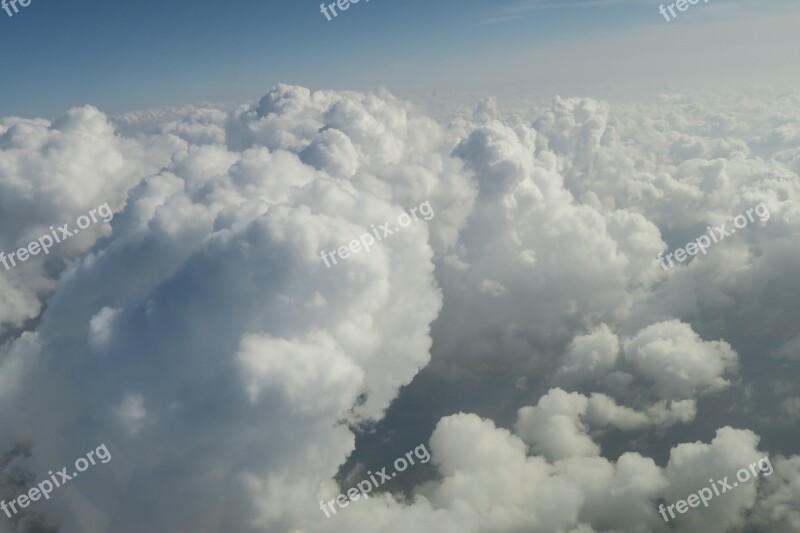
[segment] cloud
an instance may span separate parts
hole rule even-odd
[[[562,365],[555,378],[558,381],[577,384],[587,381],[602,379],[614,368],[619,352],[619,340],[606,324],[601,325],[584,335],[577,336],[571,341],[566,354],[562,360]]]
[[[577,393],[566,393],[559,389],[554,389],[540,399],[536,407],[524,407],[520,409],[515,429],[524,441],[531,445],[534,452],[553,460],[577,456],[599,456],[600,449],[586,433],[586,428],[578,418],[586,412],[589,399]]]
[[[731,383],[723,377],[727,372],[736,370],[738,361],[736,352],[725,341],[703,341],[688,325],[672,320],[651,325],[641,331],[635,336],[624,341],[625,359],[645,378],[654,383],[656,393],[665,398],[678,399],[691,397],[699,393],[718,390],[726,387]]]
[[[626,2],[634,3],[638,0],[565,0],[560,2],[549,0],[522,0],[510,4],[499,10],[500,14],[484,21],[485,24],[500,23],[519,19],[527,13],[533,11],[545,9],[585,7],[603,6]]]
[[[440,174],[459,172],[456,162],[444,163],[447,153],[426,155],[428,164],[440,159],[439,171],[429,169],[414,189],[396,195],[395,173],[407,172],[401,157],[418,134],[407,132],[424,118],[384,125],[385,115],[405,115],[390,103],[360,95],[323,94],[323,104],[309,109],[301,91],[280,87],[251,112],[254,120],[276,108],[309,114],[342,128],[357,140],[364,155],[350,153],[364,187],[343,181],[330,160],[324,170],[305,164],[299,155],[317,134],[302,138],[299,130],[290,150],[259,147],[234,151],[175,125],[154,134],[170,138],[175,152],[168,165],[136,181],[103,184],[126,202],[113,219],[113,234],[79,256],[63,270],[36,328],[41,340],[32,344],[23,336],[6,345],[1,364],[23,384],[45,387],[49,395],[30,402],[25,412],[13,413],[11,401],[3,403],[3,419],[9,418],[6,446],[27,433],[59,435],[63,428],[82,426],[85,437],[103,435],[116,459],[110,469],[120,482],[116,491],[99,491],[112,478],[100,475],[83,485],[102,524],[117,531],[174,530],[192,526],[170,511],[225,487],[242,500],[225,510],[212,505],[189,521],[197,527],[212,524],[231,531],[251,531],[250,523],[280,524],[288,518],[260,505],[262,492],[270,502],[286,485],[307,487],[305,502],[330,480],[353,446],[353,433],[337,423],[344,418],[354,424],[378,418],[396,395],[429,360],[430,326],[442,302],[432,274],[434,247],[444,247],[464,210],[452,197],[439,210],[440,181],[468,180],[464,175],[440,179]],[[438,211],[430,226],[421,222],[330,270],[320,261],[319,250],[334,248],[404,211],[408,203],[428,200]],[[37,439],[33,445],[36,472],[83,452],[84,442]],[[79,528],[81,507],[51,507],[52,518],[66,529]],[[75,112],[74,129],[87,120],[116,143],[104,117],[91,111],[86,119]],[[210,127],[250,124],[235,111],[233,117],[203,114]],[[111,512],[110,502],[119,497],[131,498],[132,507]],[[267,144],[281,144],[282,135],[263,130]],[[270,433],[279,426],[295,428],[276,440]],[[429,120],[426,142],[442,135]],[[386,128],[394,128],[396,140],[384,144]],[[178,439],[191,443],[174,456]],[[181,473],[164,483],[165,469]],[[48,405],[53,396],[60,397],[58,409]],[[119,169],[131,165],[120,155]],[[152,512],[132,511],[141,504]],[[178,141],[172,130],[187,138]]]
[[[367,94],[279,85],[253,105],[178,109],[109,119],[93,107],[76,108],[57,120],[6,118],[0,121],[0,195],[3,250],[18,246],[45,227],[107,202],[116,210],[111,222],[0,278],[2,341],[0,351],[0,407],[3,497],[12,498],[37,476],[105,441],[114,459],[21,519],[68,531],[298,531],[593,532],[667,532],[657,504],[675,502],[792,440],[778,436],[764,452],[758,449],[763,413],[796,411],[794,282],[799,192],[791,127],[797,98],[697,101],[690,97],[665,97],[656,105],[614,105],[591,98],[555,98],[545,107],[507,110],[491,99],[450,122],[439,122],[384,91]],[[748,527],[781,532],[795,527],[796,456],[776,459],[774,474],[678,519],[682,532]],[[431,444],[432,464],[409,473],[392,486],[326,519],[318,505],[343,491],[336,480],[359,474],[353,462],[373,468],[402,438]],[[661,270],[654,257],[763,200],[773,216],[669,272]],[[437,214],[327,269],[319,251],[335,249],[427,200]],[[398,423],[392,410],[418,399],[419,425]],[[477,361],[499,371],[476,375]]]
[[[788,458],[780,456],[771,460],[775,473],[765,478],[763,488],[760,492],[760,497],[755,509],[753,522],[757,527],[778,533],[787,533],[800,527],[800,513],[796,505],[800,493],[800,457],[795,456]]]
[[[175,143],[165,143],[160,150],[155,150],[150,143],[140,143],[117,136],[107,117],[93,106],[73,109],[53,121],[7,117],[0,120],[0,244],[0,250],[7,255],[50,233],[49,227],[71,223],[74,230],[76,217],[107,202],[116,211],[124,201],[127,190],[137,182],[142,173],[150,172],[165,162],[170,148],[175,148]],[[4,268],[0,286],[0,299],[6,303],[0,310],[0,333],[19,326],[40,314],[45,299],[51,295],[59,272],[110,230],[105,224],[92,224],[87,230],[53,247],[48,254],[39,253],[9,270]]]
[[[725,427],[717,430],[716,435],[710,444],[696,443],[683,443],[673,448],[665,472],[670,488],[663,494],[668,503],[686,499],[689,495],[711,485],[711,480],[729,480],[732,486],[737,471],[764,456],[756,449],[759,439],[753,432]],[[752,480],[747,483],[739,483],[737,487],[712,500],[708,507],[703,507],[702,511],[676,515],[676,526],[687,531],[727,531],[744,526],[744,513],[754,507],[758,483]]]

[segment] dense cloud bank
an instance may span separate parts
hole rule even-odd
[[[489,98],[470,113],[441,124],[389,94],[322,91],[279,85],[255,104],[229,109],[187,108],[110,118],[92,107],[78,108],[53,121],[10,117],[0,120],[0,249],[8,251],[106,201],[115,211],[114,219],[0,275],[0,467],[0,496],[9,501],[51,470],[105,441],[114,459],[84,474],[50,501],[36,503],[11,520],[0,515],[0,532],[375,532],[379,531],[508,532],[670,531],[657,512],[658,503],[673,503],[769,454],[775,471],[674,520],[681,532],[714,532],[749,527],[769,533],[800,529],[800,458],[789,453],[800,411],[797,266],[800,225],[800,100],[796,94],[699,100],[664,96],[659,106],[612,105],[587,98],[555,99],[544,108],[504,110]],[[411,489],[411,498],[375,493],[326,518],[318,506],[341,492],[333,477],[355,449],[355,432],[376,422],[421,369],[433,363],[453,383],[481,378],[462,370],[477,360],[515,369],[515,421],[508,425],[455,408],[427,435],[436,477]],[[666,272],[655,259],[762,201],[772,215]],[[338,248],[427,200],[436,216],[401,229],[372,248],[326,267],[319,252]],[[629,449],[615,458],[604,455],[603,437],[619,431],[633,442],[654,436],[667,444],[666,462]],[[480,401],[490,406],[497,384],[486,378]],[[723,411],[715,400],[726,394],[740,403]],[[676,427],[690,438],[670,440]]]

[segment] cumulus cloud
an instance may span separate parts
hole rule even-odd
[[[795,116],[766,112],[760,100],[701,102],[689,97],[664,97],[657,106],[615,105],[589,98],[554,98],[550,105],[507,112],[492,98],[448,123],[436,121],[385,91],[367,94],[279,85],[253,105],[190,107],[109,118],[93,107],[77,108],[52,121],[11,117],[0,120],[0,246],[11,251],[47,230],[107,201],[116,213],[109,227],[100,225],[0,277],[0,420],[3,424],[0,488],[11,499],[43,473],[106,441],[114,459],[64,490],[64,497],[20,514],[12,527],[69,532],[204,531],[371,532],[375,531],[516,532],[668,531],[656,506],[674,502],[769,453],[759,449],[759,412],[776,406],[795,417],[796,286],[793,282],[799,217]],[[797,456],[780,456],[774,473],[677,519],[680,529],[691,533],[749,527],[779,532],[796,530]],[[376,432],[385,443],[415,430],[431,447],[432,465],[326,519],[318,505],[339,495],[343,464],[368,451],[355,445]],[[656,254],[697,237],[707,226],[765,201],[773,215],[667,273],[655,261]],[[427,200],[437,214],[327,269],[319,252],[337,248]],[[436,418],[428,429],[408,428],[386,416],[411,391],[426,399],[424,415]],[[480,378],[456,370],[484,360],[502,371]]]
[[[576,456],[599,456],[599,448],[586,433],[586,429],[579,417],[585,413],[588,405],[588,398],[577,393],[567,393],[559,389],[554,389],[540,399],[536,407],[525,407],[520,410],[515,428],[523,440],[531,445],[533,451],[552,460]]]
[[[759,500],[755,508],[753,522],[758,528],[779,533],[787,533],[797,530],[800,526],[800,511],[796,503],[800,497],[800,457],[796,456],[789,458],[780,456],[772,459],[774,474],[764,479]]]
[[[663,400],[649,406],[643,412],[618,404],[613,398],[601,393],[593,393],[590,397],[586,412],[586,416],[590,423],[600,427],[611,426],[624,430],[638,429],[650,426],[668,426],[678,423],[688,423],[694,419],[697,411],[695,400],[691,399],[676,401],[669,401]]]
[[[191,521],[197,524],[214,523],[227,530],[245,531],[260,520],[270,527],[287,519],[261,506],[261,494],[269,500],[287,485],[309,487],[305,500],[330,479],[353,446],[353,434],[337,423],[344,418],[355,424],[378,417],[429,358],[429,326],[442,302],[432,275],[435,243],[426,224],[417,224],[329,271],[320,260],[319,250],[335,248],[404,210],[407,200],[437,202],[437,171],[429,171],[422,189],[398,198],[386,182],[371,173],[369,159],[354,162],[372,186],[361,188],[301,161],[301,144],[292,145],[298,152],[260,147],[236,152],[219,145],[188,146],[175,139],[175,154],[163,169],[117,188],[127,203],[113,220],[113,236],[82,255],[64,271],[37,329],[44,340],[32,347],[21,338],[12,342],[3,366],[42,358],[42,364],[19,376],[21,383],[38,383],[60,398],[60,407],[53,410],[46,398],[32,401],[24,413],[5,412],[20,431],[6,433],[10,445],[32,418],[35,434],[59,434],[60,428],[82,423],[75,413],[91,412],[85,435],[106,434],[109,446],[133,468],[120,467],[120,493],[143,505],[149,497],[134,486],[163,486],[163,511],[141,514],[120,511],[106,517],[108,526],[120,531],[178,529],[187,525],[169,511],[215,487],[226,486],[243,500],[225,512],[212,506]],[[315,115],[345,128],[350,113],[367,113],[358,102],[364,95],[331,96]],[[37,461],[77,452],[78,445],[35,441]],[[392,151],[404,152],[408,133],[397,132],[399,140],[384,147],[376,172],[391,177]],[[63,508],[52,511],[66,529],[78,527],[77,508]],[[266,106],[291,106],[278,88],[258,109],[269,116]],[[380,133],[361,128],[358,140],[382,139],[383,122],[372,118]],[[446,235],[459,210],[432,219]],[[177,435],[194,442],[176,458],[172,451]],[[167,465],[184,473],[163,485],[159,479]],[[266,437],[276,425],[297,428],[276,439]],[[395,112],[373,97],[370,104],[377,115]],[[96,500],[99,509],[113,496],[107,493]],[[242,441],[252,423],[259,429]]]
[[[583,382],[603,379],[614,368],[619,352],[619,339],[605,323],[584,335],[576,336],[570,343],[566,353],[561,361],[561,366],[556,376],[556,380],[564,383],[577,385]]]
[[[736,487],[717,497],[700,512],[677,514],[675,525],[689,531],[728,531],[741,527],[744,523],[744,514],[754,507],[758,483],[752,480],[747,483],[739,483],[734,480],[737,472],[763,457],[756,447],[760,438],[752,432],[725,427],[718,430],[714,439],[709,444],[699,443],[682,443],[672,449],[665,472],[669,485],[663,496],[670,503],[685,499],[691,494],[712,485],[711,480],[724,480],[731,484],[738,483]]]
[[[74,230],[76,217],[107,202],[115,211],[123,204],[128,190],[145,174],[152,171],[168,161],[171,150],[178,144],[167,139],[162,148],[156,150],[150,142],[137,142],[118,136],[106,115],[92,106],[73,109],[53,121],[7,117],[0,120],[0,244],[0,250],[8,255],[44,235],[50,234],[50,227],[71,223]],[[0,287],[0,300],[6,303],[0,311],[0,333],[39,315],[45,299],[53,293],[59,272],[109,230],[105,224],[93,224],[85,231],[58,244],[47,254],[39,254],[9,270],[4,269]]]
[[[654,384],[656,393],[665,398],[676,399],[690,398],[697,394],[722,389],[731,383],[725,377],[725,373],[736,370],[738,361],[736,352],[725,341],[703,341],[688,325],[675,320],[652,324],[624,342],[625,357],[640,374]]]

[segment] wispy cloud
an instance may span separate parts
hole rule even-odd
[[[485,24],[490,24],[506,22],[516,20],[528,13],[534,11],[549,9],[591,7],[623,3],[623,2],[636,3],[640,0],[565,0],[561,1],[553,0],[520,0],[506,6],[499,10],[496,16],[487,19],[482,22]]]
[[[499,8],[493,16],[483,20],[481,24],[494,24],[517,20],[532,12],[557,9],[583,8],[600,7],[622,4],[636,5],[653,4],[653,0],[517,0]],[[725,0],[724,4],[716,4],[709,6],[717,10],[729,10],[737,8],[745,8],[752,3],[748,0]],[[795,0],[773,0],[773,7],[790,4]]]

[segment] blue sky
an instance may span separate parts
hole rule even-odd
[[[275,82],[299,83],[313,88],[366,89],[384,85],[399,92],[448,87],[468,88],[488,77],[500,83],[503,74],[519,75],[518,61],[503,61],[530,51],[546,51],[555,61],[568,62],[553,52],[578,41],[610,38],[623,32],[654,26],[663,31],[668,24],[658,18],[657,3],[632,0],[566,0],[561,2],[506,0],[483,2],[475,0],[364,0],[328,23],[315,0],[232,0],[224,3],[201,0],[130,1],[64,0],[57,2],[35,0],[11,19],[0,10],[0,44],[5,52],[0,87],[0,115],[53,116],[72,106],[90,103],[108,112],[209,101],[239,101],[260,96]],[[718,10],[721,0],[691,8],[675,26],[697,24]],[[727,6],[737,5],[737,0],[728,0]]]

